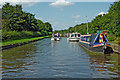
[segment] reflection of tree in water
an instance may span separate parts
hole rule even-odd
[[[119,71],[120,73],[119,67],[118,60],[118,56],[120,55],[116,54],[106,54],[102,55],[90,55],[90,59],[91,63],[90,67],[93,71],[97,73],[98,72],[105,77],[116,78],[120,75]]]
[[[28,45],[24,45],[19,47],[13,48],[6,50],[5,49],[2,53],[2,73],[4,78],[4,76],[9,77],[13,77],[14,72],[15,73],[19,73],[24,70],[31,70],[33,69],[29,69],[25,66],[29,66],[35,64],[35,62],[33,62],[34,55],[36,48],[36,47],[32,45],[34,44],[26,44]],[[6,74],[7,73],[9,74]]]

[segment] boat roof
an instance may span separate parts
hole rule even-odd
[[[100,34],[92,34],[91,36],[91,40],[90,44],[92,44],[96,43],[96,41],[99,37]],[[107,43],[108,41],[105,35],[102,33],[103,36],[106,41]]]
[[[86,36],[91,36],[93,34],[84,34],[86,35],[81,35],[81,37]]]
[[[73,34],[81,34],[79,33],[70,33]]]
[[[90,44],[94,44],[95,41],[98,35],[99,34],[92,34],[91,36],[91,40]]]

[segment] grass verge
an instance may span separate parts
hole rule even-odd
[[[22,39],[14,40],[2,41],[4,42],[0,43],[0,46],[5,46],[14,44],[26,42],[30,41],[35,40],[46,38],[51,37],[49,36],[44,36],[40,37],[28,38]]]

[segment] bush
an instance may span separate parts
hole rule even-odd
[[[2,40],[4,41],[5,40],[12,39],[16,39],[21,37],[21,36],[20,32],[14,31],[10,31],[2,30]]]
[[[115,41],[117,44],[120,44],[120,37],[117,37]]]
[[[19,32],[21,33],[21,37],[24,37],[22,38],[27,37],[33,37],[34,35],[35,34],[31,31],[21,31],[23,32]]]
[[[41,32],[37,31],[38,36],[42,36]]]
[[[114,34],[110,33],[109,35],[108,33],[108,39],[109,41],[113,41],[116,40],[116,36]]]
[[[18,31],[10,31],[2,30],[2,40],[4,40],[2,41],[9,40],[13,39],[11,40],[16,39],[26,38],[37,37],[42,36],[42,34],[38,31],[39,32],[26,31],[16,32]]]
[[[8,31],[8,33],[7,34],[9,39],[14,39],[22,37],[21,36],[20,32],[12,31]]]
[[[52,35],[52,32],[49,32],[49,35]]]
[[[20,32],[16,31],[8,31],[3,29],[2,32],[2,39],[3,41],[10,40],[18,39],[27,38],[37,37],[44,36],[48,35],[47,31],[45,31],[41,32],[37,31],[32,32],[34,31],[18,31]],[[48,34],[53,34],[51,32]]]

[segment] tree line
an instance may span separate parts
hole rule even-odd
[[[2,40],[6,40],[7,39],[6,35],[10,36],[9,37],[13,35],[11,35],[13,31],[15,33],[20,32],[18,33],[22,32],[26,33],[27,36],[27,33],[33,33],[32,36],[32,37],[35,36],[43,36],[52,34],[52,25],[48,22],[44,23],[40,20],[35,18],[35,15],[34,15],[30,13],[24,12],[22,9],[22,5],[16,5],[14,6],[9,4],[11,3],[5,3],[7,4],[3,5],[2,10],[2,35],[3,33],[2,38],[3,36]],[[6,32],[11,32],[7,34],[6,33]],[[38,35],[33,34],[35,33]]]
[[[88,23],[89,26],[89,32],[90,34],[95,33],[96,33],[97,30],[107,30],[108,32],[108,37],[110,41],[113,41],[117,39],[117,41],[119,41],[120,43],[120,0],[119,2],[115,2],[112,4],[110,6],[107,14],[101,15],[96,16],[92,21]],[[57,33],[67,33],[71,32],[70,33],[74,32],[78,32],[82,34],[87,34],[87,26],[86,28],[87,24],[87,23],[83,23],[81,24],[73,26],[75,27],[70,27],[70,28],[66,30],[54,31],[55,33],[59,32]]]

